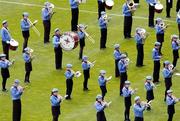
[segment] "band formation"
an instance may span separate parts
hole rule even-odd
[[[63,51],[70,51],[76,48],[80,43],[79,58],[82,62],[82,66],[84,78],[83,89],[84,91],[88,91],[88,80],[90,77],[90,69],[95,65],[95,61],[93,62],[88,61],[88,57],[82,53],[85,46],[85,37],[93,43],[96,41],[86,32],[87,25],[82,24],[78,24],[79,6],[81,4],[86,3],[86,0],[69,0],[72,14],[71,27],[71,31],[62,34],[59,28],[54,29],[53,43],[55,58],[55,67],[58,71],[62,69],[62,61]],[[163,6],[158,0],[145,0],[149,6],[149,19],[148,26],[155,29],[157,42],[154,43],[154,47],[152,50],[152,58],[154,63],[153,76],[146,75],[145,80],[146,97],[147,101],[141,101],[140,97],[136,96],[134,99],[133,112],[134,110],[134,121],[143,121],[143,110],[151,110],[151,103],[154,99],[154,95],[153,90],[159,82],[160,65],[161,59],[163,54],[161,50],[164,42],[164,35],[167,30],[168,25],[159,17],[155,19],[154,18],[155,13],[159,14],[163,11]],[[127,53],[120,52],[120,45],[115,43],[114,47],[115,77],[120,78],[120,85],[119,94],[124,97],[124,103],[125,107],[124,116],[124,121],[130,121],[130,109],[132,104],[131,101],[131,96],[139,90],[130,88],[130,81],[128,81],[127,70],[128,72],[129,59]],[[180,39],[179,41],[180,34],[178,36],[174,34],[170,36],[173,55],[173,63],[167,60],[163,62],[163,75],[165,83],[164,101],[165,101],[167,105],[168,121],[172,121],[175,110],[174,106],[180,99],[175,97],[171,89],[172,83],[172,76],[176,70],[176,66],[179,56],[178,50],[180,49]],[[19,43],[11,37],[11,35],[8,29],[8,21],[4,20],[2,23],[1,35],[2,41],[3,52],[0,56],[0,64],[2,79],[2,91],[7,93],[6,82],[10,76],[9,71],[9,67],[14,64],[15,61],[9,59],[9,50],[16,51],[18,47]],[[25,72],[24,83],[30,83],[30,74],[32,70],[32,62],[34,58],[33,51],[28,45],[28,40],[30,36],[29,32],[31,28],[40,37],[40,33],[35,26],[38,21],[31,22],[28,12],[24,12],[22,15],[21,25],[22,35],[24,39],[22,53],[25,65]],[[73,71],[73,64],[67,64],[65,73],[66,83],[66,96],[61,96],[58,92],[58,88],[53,88],[51,92],[50,100],[52,108],[52,113],[53,121],[57,121],[60,114],[60,104],[65,100],[70,100],[73,87],[73,78],[81,76],[81,71]],[[112,76],[106,77],[106,70],[100,70],[98,81],[102,94],[98,94],[94,105],[97,112],[97,121],[106,121],[106,117],[104,111],[112,102],[105,102],[105,96],[107,92],[106,85],[112,78]],[[106,15],[106,9],[111,10],[114,4],[113,0],[97,0],[98,6],[98,20],[101,33],[100,42],[100,49],[106,49],[107,31],[108,23],[110,22],[111,18]],[[124,25],[124,39],[132,38],[131,33],[134,12],[139,8],[139,0],[126,0],[123,5]],[[25,87],[21,87],[19,79],[15,79],[14,83],[10,90],[13,103],[13,121],[21,121],[21,97],[24,91]],[[144,46],[146,38],[150,36],[144,28],[138,27],[136,29],[134,38],[136,42],[137,52],[137,57],[136,66],[140,68],[145,65],[143,63],[144,55]],[[45,2],[42,11],[42,18],[44,29],[44,44],[50,43],[51,19],[55,13],[53,10],[55,5],[49,2]],[[177,0],[177,4],[176,8],[177,16],[176,22],[180,33],[180,6],[179,0]],[[166,10],[167,18],[170,18],[170,11],[172,7],[172,0],[166,0]]]

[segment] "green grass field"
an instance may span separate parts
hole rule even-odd
[[[82,92],[83,75],[79,78],[74,78],[74,87],[71,101],[64,101],[61,105],[61,110],[60,121],[96,121],[96,112],[93,106],[97,94],[101,93],[97,81],[99,70],[103,69],[107,70],[107,75],[114,75],[113,45],[118,42],[121,46],[121,51],[127,51],[131,61],[128,72],[128,78],[132,83],[132,87],[139,89],[137,95],[141,96],[142,100],[145,100],[144,78],[148,75],[152,75],[153,66],[153,62],[151,58],[151,54],[154,42],[155,42],[155,30],[147,27],[148,7],[144,0],[140,0],[141,6],[136,12],[133,21],[133,28],[132,35],[134,35],[135,28],[138,26],[144,27],[150,34],[145,44],[145,54],[144,63],[146,66],[139,68],[135,67],[136,59],[136,48],[134,40],[123,40],[123,26],[122,5],[125,0],[115,0],[115,4],[112,10],[107,10],[108,15],[112,17],[108,27],[108,31],[107,50],[99,50],[99,44],[100,32],[97,20],[97,0],[87,0],[87,3],[80,5],[79,23],[84,23],[88,25],[88,29],[87,31],[97,42],[94,44],[87,40],[84,54],[88,56],[91,61],[96,60],[96,64],[94,68],[91,69],[91,77],[89,80],[89,92]],[[38,19],[39,21],[36,27],[38,28],[42,35],[39,37],[31,30],[29,42],[29,46],[34,49],[34,54],[36,58],[33,62],[33,70],[31,74],[31,84],[26,89],[22,97],[22,121],[49,121],[52,119],[51,112],[50,97],[51,89],[55,87],[59,88],[60,94],[65,95],[65,76],[64,78],[65,66],[68,63],[73,63],[73,70],[81,70],[81,61],[78,60],[78,55],[79,47],[70,52],[63,51],[63,71],[56,71],[54,64],[54,52],[52,44],[44,46],[43,41],[43,27],[41,19],[41,6],[46,0],[7,0],[4,2],[0,0],[0,21],[7,19],[9,23],[9,27],[12,37],[20,43],[18,51],[10,51],[10,59],[16,58],[15,64],[10,69],[11,76],[8,80],[7,85],[8,90],[16,78],[21,80],[21,84],[24,85],[24,63],[22,57],[22,46],[23,40],[20,28],[20,22],[22,14],[25,10],[30,13],[30,19],[33,20]],[[124,121],[124,105],[123,98],[119,96],[119,78],[113,78],[111,82],[107,86],[108,92],[106,96],[107,101],[112,101],[112,105],[107,109],[105,110],[106,116],[108,121]],[[152,104],[153,109],[149,112],[145,111],[144,114],[145,121],[167,121],[166,105],[163,100],[165,88],[162,73],[160,73],[161,77],[160,78],[161,83],[154,91],[155,95],[155,99]],[[70,30],[70,26],[71,14],[68,0],[48,0],[56,5],[55,10],[57,12],[52,19],[52,27],[51,36],[55,28],[59,27],[63,33]],[[175,9],[175,0],[174,2],[174,6],[171,13],[172,18],[165,23],[171,24],[170,25],[165,34],[165,41],[163,47],[163,58],[161,62],[165,60],[169,60],[172,61],[172,51],[170,41],[171,34],[178,34],[177,25],[175,21],[176,16]],[[0,121],[11,121],[12,117],[12,103],[10,93],[4,93],[0,92]],[[179,82],[180,77],[173,75],[173,89],[176,96],[180,98]],[[180,121],[180,104],[176,104],[176,113],[174,117],[174,121]],[[161,17],[167,21],[165,11],[164,9],[162,14],[156,14],[156,17]],[[13,2],[34,4],[32,5],[28,5],[16,4]],[[131,107],[131,121],[135,118]],[[177,69],[180,70],[180,65],[178,62]],[[160,1],[165,5],[165,0]],[[2,48],[1,43],[0,46]],[[134,96],[132,98],[133,101]]]

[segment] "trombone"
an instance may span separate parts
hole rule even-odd
[[[34,32],[39,36],[40,36],[40,32],[39,31],[35,26],[35,24],[39,21],[37,20],[36,20],[32,23],[30,19],[29,18],[27,19],[31,26]]]

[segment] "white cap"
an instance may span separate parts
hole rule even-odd
[[[139,96],[138,96],[137,95],[134,99],[135,102],[141,99],[140,98]]]
[[[106,74],[106,71],[104,70],[100,70],[100,74]]]
[[[53,88],[52,90],[53,94],[54,92],[58,92],[59,90],[57,88]]]
[[[170,89],[171,90],[167,90],[167,93],[172,93],[174,91]]]

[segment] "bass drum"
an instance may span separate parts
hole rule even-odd
[[[74,49],[78,46],[79,38],[77,33],[73,32],[66,32],[61,36],[60,40],[60,44],[61,48],[65,50],[66,51],[70,51]]]

